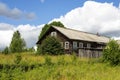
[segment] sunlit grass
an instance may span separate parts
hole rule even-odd
[[[101,63],[95,59],[90,59],[75,57],[71,55],[65,55],[53,56],[45,55],[43,56],[37,55],[33,53],[29,52],[24,52],[26,53],[21,53],[22,58],[22,62],[21,60],[20,65],[24,65],[22,64],[29,65],[34,65],[41,64],[41,66],[39,66],[33,69],[29,70],[25,72],[26,71],[21,71],[21,68],[16,68],[12,70],[5,70],[7,69],[0,70],[1,71],[0,75],[0,79],[3,80],[9,80],[10,77],[11,79],[12,80],[120,80],[120,66],[114,66],[114,67],[109,65],[105,63]],[[3,55],[5,54],[0,54],[0,64],[14,64],[15,54]],[[52,64],[50,65],[45,64],[45,60],[47,56],[48,57],[51,59]]]

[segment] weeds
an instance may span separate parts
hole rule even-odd
[[[0,65],[3,65],[3,67],[0,67],[0,80],[120,80],[120,66],[112,67],[111,66],[104,63],[100,63],[100,62],[94,59],[89,60],[85,59],[82,59],[77,57],[73,55],[74,56],[68,56],[64,55],[60,56],[36,56],[29,54],[21,54],[20,56],[12,55],[0,55],[0,57],[3,57],[5,61],[5,58],[6,56],[8,60],[14,61],[16,62],[11,62],[8,64],[6,64],[6,61],[4,65],[2,61],[1,62],[2,58],[0,58]],[[12,57],[12,59],[7,57]],[[20,57],[21,55],[21,59]]]
[[[22,59],[21,55],[17,53],[15,56],[14,62],[15,64],[19,64],[20,63]]]

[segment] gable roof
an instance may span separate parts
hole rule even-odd
[[[84,32],[83,31],[79,31],[71,29],[58,27],[54,26],[52,26],[53,28],[57,30],[70,39],[75,40],[80,40],[93,42],[104,43],[108,43],[110,39],[110,38],[103,36],[95,34]]]

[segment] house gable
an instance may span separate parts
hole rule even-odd
[[[60,31],[56,30],[54,27],[51,26],[45,33],[45,34],[38,40],[37,44],[41,44],[41,43],[47,36],[53,36],[54,35],[54,32],[56,34],[57,38],[60,38],[65,41],[68,40],[69,41],[70,39],[66,36],[63,34]],[[56,32],[56,33],[55,32]]]

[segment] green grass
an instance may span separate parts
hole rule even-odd
[[[32,69],[28,69],[26,72],[22,67],[17,67],[13,69],[12,67],[10,68],[5,67],[1,69],[0,70],[0,80],[34,80],[120,80],[120,66],[116,66],[114,67],[109,65],[105,63],[100,63],[98,60],[94,59],[82,59],[77,57],[77,58],[73,56],[68,55],[54,56],[39,56],[32,53],[21,53],[22,59],[19,65],[28,65],[28,66],[32,65],[36,66]],[[7,55],[0,54],[0,64],[5,65],[5,64],[12,65],[17,65],[14,63],[15,57],[16,59],[15,54],[11,54]],[[39,64],[41,65],[38,65]]]

